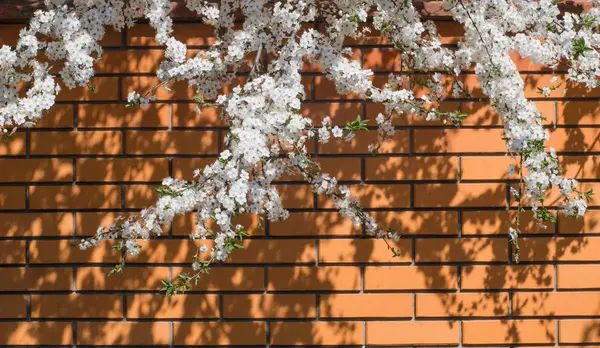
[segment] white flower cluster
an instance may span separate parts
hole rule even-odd
[[[450,90],[452,96],[471,96],[460,79],[462,69],[474,69],[482,89],[503,119],[507,151],[520,159],[519,166],[509,168],[522,176],[521,189],[511,189],[522,211],[522,200],[526,195],[538,219],[550,222],[553,217],[544,205],[544,197],[553,184],[559,188],[565,213],[571,216],[583,216],[590,193],[580,191],[575,180],[563,178],[554,151],[545,151],[549,134],[543,127],[543,116],[524,95],[524,84],[510,55],[514,51],[536,63],[552,67],[569,64],[568,80],[596,87],[600,76],[600,35],[597,31],[600,20],[600,1],[587,13],[561,15],[555,1],[444,0],[443,5],[466,30],[456,50],[447,49],[442,44],[434,24],[423,20],[410,1],[378,0],[285,1],[249,0],[186,0],[186,6],[215,28],[216,42],[209,48],[189,58],[186,45],[172,37],[171,2],[167,0],[75,0],[68,6],[66,0],[46,0],[48,11],[37,11],[28,28],[22,31],[17,47],[0,47],[0,127],[32,125],[54,102],[59,89],[49,67],[37,60],[41,54],[60,67],[59,75],[67,87],[86,86],[93,74],[93,64],[102,52],[98,43],[107,24],[119,29],[133,25],[137,17],[144,16],[156,31],[156,40],[167,48],[157,73],[161,83],[143,94],[130,92],[127,104],[146,106],[155,100],[152,92],[175,81],[187,81],[199,96],[193,99],[204,107],[205,100],[216,100],[213,105],[223,110],[222,117],[230,126],[224,150],[214,163],[194,172],[194,180],[189,182],[166,178],[157,190],[160,196],[155,206],[142,211],[138,217],[117,221],[112,225],[100,228],[94,237],[82,241],[81,248],[93,247],[105,239],[118,239],[129,255],[136,255],[141,247],[137,242],[163,233],[162,226],[170,224],[176,215],[194,213],[198,222],[191,238],[212,241],[200,245],[193,261],[194,277],[181,276],[179,283],[168,285],[167,294],[182,291],[213,261],[225,260],[247,234],[242,226],[232,224],[234,217],[245,213],[258,214],[270,220],[286,219],[288,215],[273,182],[286,173],[300,173],[316,193],[330,196],[336,209],[375,236],[386,239],[399,237],[395,231],[381,228],[350,194],[350,190],[325,173],[311,158],[305,145],[313,137],[324,143],[336,137],[351,141],[357,132],[377,128],[379,141],[368,148],[376,154],[381,144],[395,136],[394,118],[419,114],[427,119],[460,124],[465,115],[459,112],[442,112],[436,108]],[[378,115],[373,126],[358,118],[343,127],[333,126],[329,117],[316,127],[310,118],[300,115],[300,106],[305,97],[300,72],[304,62],[318,63],[340,93],[353,93],[359,97],[385,106],[385,112]],[[370,30],[364,23],[369,21],[399,51],[402,72],[390,75],[385,85],[374,86],[372,71],[361,67],[344,45],[345,39],[359,37]],[[233,88],[230,93],[220,94],[223,86],[232,83],[241,69],[246,69],[250,56],[253,61],[247,82]],[[540,89],[540,94],[547,96],[559,86],[554,78],[551,85]],[[516,243],[519,231],[519,220],[509,232],[511,240]],[[19,94],[18,87],[23,82],[32,82],[25,95]],[[303,23],[319,22],[322,30],[308,29]],[[422,88],[417,98],[415,87]]]

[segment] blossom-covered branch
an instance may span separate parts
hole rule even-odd
[[[401,0],[224,0],[218,1],[186,0],[187,7],[215,29],[216,41],[210,48],[189,57],[187,46],[172,36],[171,3],[167,0],[110,0],[102,2],[87,0],[45,0],[47,10],[36,12],[28,27],[22,30],[15,48],[4,46],[0,49],[0,124],[1,128],[31,127],[54,103],[61,84],[69,88],[88,86],[94,73],[93,66],[102,53],[99,42],[107,25],[119,30],[144,17],[156,31],[156,41],[166,47],[165,56],[156,73],[161,82],[149,90],[129,93],[127,106],[144,107],[155,101],[155,90],[183,80],[196,92],[195,103],[218,107],[229,127],[224,149],[214,163],[195,171],[192,182],[166,178],[156,191],[160,196],[155,205],[130,218],[100,227],[95,235],[80,242],[81,249],[97,246],[101,240],[119,240],[115,247],[130,256],[140,253],[140,242],[161,234],[177,215],[194,214],[197,222],[190,238],[201,241],[192,262],[193,274],[181,274],[174,282],[164,282],[166,294],[185,292],[207,272],[211,263],[226,260],[248,235],[245,227],[231,223],[237,215],[251,213],[273,221],[289,217],[274,183],[286,173],[300,173],[315,193],[329,196],[335,209],[374,236],[384,240],[395,256],[399,253],[387,239],[397,239],[400,232],[380,226],[344,185],[322,171],[305,145],[315,137],[323,144],[333,137],[351,141],[357,132],[369,130],[368,120],[357,119],[343,127],[333,126],[328,116],[319,125],[299,112],[305,96],[301,78],[303,63],[317,63],[340,93],[353,93],[360,98],[385,105],[385,112],[376,117],[378,140],[368,148],[375,155],[383,143],[395,137],[394,119],[412,115],[459,125],[466,115],[460,112],[442,112],[436,107],[447,97],[471,97],[461,80],[462,70],[472,69],[489,101],[502,117],[507,151],[517,159],[521,183],[512,193],[519,204],[517,212],[524,210],[525,199],[541,222],[555,219],[546,207],[545,195],[556,184],[562,193],[561,206],[567,215],[578,218],[585,213],[591,192],[581,192],[576,181],[562,176],[554,149],[545,149],[549,135],[543,126],[543,116],[525,96],[524,83],[510,55],[515,52],[547,67],[569,66],[567,80],[596,88],[600,74],[600,34],[596,31],[600,21],[600,1],[594,0],[594,6],[587,14],[560,14],[556,1],[445,0],[443,5],[464,28],[465,36],[454,48],[442,45],[434,23],[423,20],[411,1]],[[372,72],[353,60],[344,40],[364,35],[374,27],[400,54],[401,71],[390,75],[385,85],[375,86]],[[518,242],[519,216],[508,233],[513,243]],[[539,90],[546,97],[559,81]],[[238,76],[248,77],[242,85],[232,86]],[[125,258],[111,272],[122,272]],[[220,93],[226,85],[233,87],[231,93]],[[415,85],[424,88],[417,95]],[[415,75],[429,77],[416,80]]]

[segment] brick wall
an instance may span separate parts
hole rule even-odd
[[[298,177],[287,177],[278,184],[291,212],[289,221],[269,224],[263,233],[251,217],[242,218],[253,229],[245,250],[237,251],[230,262],[216,267],[187,295],[167,299],[157,292],[160,282],[187,268],[194,249],[187,237],[193,222],[179,218],[165,238],[149,242],[141,256],[133,259],[123,275],[105,277],[119,257],[107,245],[85,253],[69,244],[82,236],[93,234],[99,224],[110,222],[118,214],[134,212],[157,199],[152,190],[167,175],[190,178],[193,170],[216,158],[226,128],[212,109],[198,116],[191,105],[192,91],[177,84],[170,93],[160,89],[157,103],[146,110],[125,108],[126,93],[135,88],[143,91],[157,80],[152,74],[164,53],[143,23],[124,33],[110,33],[104,41],[105,55],[97,67],[96,94],[83,89],[63,92],[54,110],[33,129],[18,132],[9,144],[0,143],[0,345],[151,346],[219,345],[322,346],[466,346],[599,344],[600,336],[600,211],[590,211],[583,221],[571,221],[561,216],[545,230],[536,228],[527,214],[519,266],[510,261],[510,248],[506,234],[513,212],[507,211],[509,186],[518,182],[505,174],[509,158],[505,156],[500,119],[483,100],[450,100],[442,106],[470,114],[461,130],[409,116],[397,122],[398,135],[373,158],[365,149],[376,133],[360,133],[353,143],[314,144],[312,149],[325,169],[350,185],[383,224],[400,229],[403,239],[397,244],[403,256],[394,259],[383,243],[366,238],[363,231],[332,212],[328,200],[314,196]],[[551,75],[528,61],[517,60],[527,82],[527,95],[538,102],[567,175],[579,178],[585,187],[600,191],[600,115],[599,104],[600,90],[557,90],[548,98],[540,98],[535,88],[546,85]],[[360,116],[372,120],[382,107],[347,96],[339,96],[317,67],[306,67],[304,80],[308,97],[301,110],[317,121],[330,114],[337,125]],[[376,71],[374,81],[381,84],[387,74],[399,68],[389,44],[375,36],[348,43],[365,67]],[[175,36],[200,51],[213,41],[208,30],[196,22],[175,25]],[[438,22],[445,44],[453,45],[461,33],[452,22]],[[0,43],[14,44],[20,24],[0,24]],[[466,74],[463,81],[475,98],[481,97],[474,75]],[[600,206],[597,196],[591,205]]]

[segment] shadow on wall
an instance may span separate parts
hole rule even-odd
[[[227,264],[217,266],[188,294],[168,299],[157,293],[162,281],[188,269],[195,247],[187,238],[194,221],[179,218],[167,236],[149,242],[122,275],[106,277],[109,267],[119,259],[109,244],[85,253],[70,246],[70,240],[93,234],[97,226],[111,222],[120,210],[130,213],[155,201],[152,190],[169,172],[169,159],[158,157],[165,154],[176,155],[171,164],[174,176],[189,178],[193,169],[211,163],[209,158],[195,158],[199,137],[205,154],[216,156],[225,127],[209,109],[205,129],[167,131],[163,103],[141,116],[141,111],[89,104],[79,111],[80,132],[31,132],[31,154],[58,156],[33,162],[17,158],[20,177],[1,170],[0,178],[21,190],[29,184],[28,212],[0,219],[0,237],[17,237],[18,248],[2,246],[2,260],[16,267],[0,267],[4,284],[0,312],[20,321],[0,323],[0,340],[3,344],[158,345],[173,345],[265,345],[268,330],[271,345],[363,345],[365,319],[413,318],[437,318],[448,319],[447,326],[457,328],[457,319],[496,317],[500,319],[557,315],[546,304],[556,300],[550,292],[556,281],[553,261],[585,261],[589,254],[586,237],[555,237],[556,227],[561,226],[560,233],[571,234],[597,226],[596,220],[561,223],[539,230],[526,212],[521,245],[521,265],[509,262],[511,253],[506,234],[514,215],[505,210],[510,177],[477,177],[459,182],[459,158],[452,153],[475,152],[451,143],[453,128],[432,128],[432,142],[410,143],[409,129],[427,132],[413,116],[399,122],[398,136],[382,148],[382,157],[365,156],[373,132],[359,134],[352,143],[315,144],[310,151],[318,151],[324,169],[347,183],[383,225],[396,228],[403,236],[395,246],[402,255],[394,259],[382,241],[365,238],[364,232],[333,212],[328,200],[307,193],[308,187],[298,184],[298,176],[287,177],[281,182],[284,198],[292,213],[289,221],[269,224],[266,235],[254,218],[242,217],[240,222],[250,227],[251,237]],[[340,125],[362,113],[362,104],[346,100],[328,105],[312,100],[302,110],[318,122],[329,114]],[[555,141],[564,150],[598,148],[598,140],[589,129],[559,128],[566,136]],[[592,156],[570,156],[561,158],[568,172],[581,179],[597,179],[598,164]],[[499,125],[499,120],[483,104],[461,103],[478,118],[466,126]],[[13,198],[17,195],[3,186],[0,190],[0,208],[24,210]],[[518,343],[523,341],[521,326],[507,319],[504,341]],[[75,158],[75,171],[68,156],[83,154],[128,155],[120,158]],[[187,105],[177,104],[178,113],[172,121],[184,128]],[[565,103],[564,114],[568,119],[588,106]],[[597,324],[584,329],[580,343],[600,335]],[[339,152],[356,154],[366,162],[362,174],[360,158],[335,157]],[[27,321],[25,292],[34,291],[29,301],[31,321]],[[509,308],[509,290],[540,290],[513,294],[513,308]],[[136,127],[125,132],[101,129],[97,127]],[[63,319],[76,319],[76,342],[72,342],[72,323]],[[367,118],[373,119],[377,110],[366,104]],[[417,156],[384,156],[410,152]],[[584,109],[594,116],[598,110]],[[38,164],[50,160],[49,167]],[[18,267],[27,260],[29,267]],[[553,328],[547,336],[556,336]]]

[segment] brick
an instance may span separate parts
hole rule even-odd
[[[117,345],[146,346],[169,345],[170,337],[170,323],[166,322],[77,322],[77,343],[80,345],[90,345],[113,346]]]
[[[269,222],[269,233],[273,236],[307,236],[330,235],[342,236],[345,235],[357,235],[362,233],[360,226],[354,226],[351,219],[341,216],[336,212],[308,212],[296,213],[292,212],[286,220],[274,222]]]
[[[26,152],[26,138],[25,133],[17,131],[15,134],[13,134],[8,142],[0,141],[0,156],[4,156],[11,155],[9,156],[18,155],[24,155]]]
[[[213,267],[208,274],[202,276],[202,280],[196,285],[193,286],[194,290],[209,291],[218,291],[222,292],[231,291],[261,291],[265,290],[265,273],[263,267],[249,267],[237,266],[235,267]],[[189,273],[192,269],[173,268],[172,274],[175,275],[185,272]]]
[[[95,234],[100,226],[106,226],[114,223],[116,219],[120,216],[124,218],[128,218],[131,214],[126,213],[100,212],[79,212],[75,214],[75,234],[78,236],[91,236]]]
[[[368,294],[344,294],[320,295],[320,318],[391,318],[412,317],[413,313],[413,302],[411,294],[389,294],[372,293]]]
[[[97,155],[101,154],[106,155],[114,155],[122,153],[122,136],[121,132],[115,131],[78,131],[76,132],[35,132],[31,134],[31,153],[34,155]]]
[[[437,238],[435,239],[422,239],[416,240],[416,262],[423,262],[504,262],[508,261],[508,242],[504,239],[465,238],[457,239]],[[520,259],[527,259],[523,255]]]
[[[144,243],[139,255],[128,257],[128,262],[133,263],[162,263],[166,262],[173,263],[186,263],[191,262],[193,257],[197,250],[199,245],[203,244],[203,241],[182,240],[154,239]]]
[[[556,185],[547,191],[544,197],[545,201],[545,205],[548,207],[558,207],[560,202],[563,197]],[[587,191],[591,189],[594,192],[598,192],[600,189],[600,183],[594,182],[586,182],[578,184],[578,188],[583,192]],[[590,206],[596,206],[600,204],[600,200],[597,196],[593,195],[587,204]],[[521,200],[525,206],[529,205],[531,200],[529,197],[525,197]],[[519,203],[513,200],[511,202],[511,206],[516,208]],[[518,188],[518,184],[512,184],[511,187]],[[564,218],[567,219],[570,217],[563,215]],[[557,213],[553,212],[554,216]]]
[[[212,164],[218,159],[214,158],[174,158],[172,161],[173,177],[188,180],[194,180],[194,170],[197,169],[203,170],[207,166]]]
[[[412,113],[404,113],[400,115],[394,115],[391,121],[394,126],[431,126],[450,127],[450,124],[445,124],[439,120],[427,120],[425,113],[420,112],[416,114]],[[378,114],[389,115],[389,111],[386,111],[385,105],[371,102],[365,102],[365,110],[366,118],[370,124],[376,124],[376,118]],[[446,101],[442,102],[436,102],[425,104],[426,111],[434,108],[443,112],[454,112],[460,110],[459,103],[451,101]],[[349,121],[351,121],[357,118],[355,118]]]
[[[442,44],[455,44],[462,40],[464,36],[464,30],[463,26],[456,22],[450,21],[435,21],[434,23],[440,37]]]
[[[525,83],[525,94],[526,98],[538,98],[542,96],[538,93],[538,88],[542,88],[546,86],[561,84],[558,88],[551,92],[549,96],[551,98],[595,98],[600,97],[600,88],[587,89],[583,84],[566,83],[566,75],[562,74],[557,74],[553,75],[549,74],[520,74]],[[550,81],[554,75],[559,79],[553,84]]]
[[[507,171],[509,164],[518,165],[518,162],[507,156],[498,157],[498,156],[489,157],[485,156],[475,156],[473,157],[461,157],[461,179],[466,180],[489,180],[512,179],[518,179],[518,174],[510,176]]]
[[[586,265],[557,265],[557,287],[560,289],[581,289],[600,288],[600,278],[589,276],[600,271],[600,265],[588,264]]]
[[[396,72],[401,70],[400,57],[400,53],[397,49],[393,48],[373,48],[369,49],[362,49],[363,61],[362,65],[363,69],[369,69],[376,72],[380,71],[391,72],[393,71]]]
[[[76,289],[86,291],[90,290],[99,291],[107,290],[114,291],[120,290],[139,291],[145,290],[152,291],[157,291],[163,287],[161,280],[169,280],[169,269],[166,267],[154,267],[150,268],[138,267],[130,269],[126,269],[123,273],[106,276],[113,267],[79,267],[76,273]]]
[[[364,281],[365,290],[444,290],[452,290],[457,289],[457,268],[448,266],[421,266],[417,267],[411,266],[380,266],[376,267],[368,266],[365,268]]]
[[[559,343],[571,343],[575,344],[588,343],[600,343],[600,333],[597,328],[600,326],[600,320],[594,319],[583,319],[579,320],[559,320]]]
[[[190,104],[172,104],[172,123],[173,127],[224,127],[228,125],[226,121],[222,119],[222,115],[223,111],[219,108],[215,107],[200,107],[201,113],[197,112],[196,108],[199,107],[195,102]]]
[[[121,191],[119,186],[89,186],[42,186],[30,187],[29,194],[29,204],[31,209],[115,209],[121,207]]]
[[[245,346],[254,345],[266,345],[266,324],[263,322],[175,322],[173,328],[173,345],[180,345],[224,345]]]
[[[0,319],[6,319],[27,318],[27,299],[26,295],[12,295],[0,294]]]
[[[25,187],[0,186],[0,209],[4,210],[23,209],[25,208]]]
[[[430,157],[394,157],[388,158],[384,157],[366,158],[366,179],[369,181],[386,180],[452,180],[458,178],[458,161],[457,157],[439,157],[434,156]]]
[[[554,267],[550,265],[529,265],[491,266],[466,266],[462,268],[461,289],[474,290],[519,289],[553,289],[555,280],[554,277]]]
[[[502,234],[507,235],[509,228],[515,226],[516,211],[509,211],[504,210],[500,211],[462,211],[462,231],[463,235],[495,235]],[[553,234],[556,228],[554,223],[545,223],[545,228],[541,227],[538,221],[530,211],[525,211],[520,213],[520,230],[522,234]]]
[[[0,291],[65,291],[72,290],[72,272],[71,268],[62,267],[42,268],[23,268],[25,267],[15,268],[0,268],[0,279],[4,280],[0,285]]]
[[[321,166],[322,173],[326,173],[340,181],[356,181],[361,180],[361,158],[351,158],[345,157],[343,158],[320,158],[312,160]],[[304,181],[303,177],[299,171],[294,172],[296,173],[290,174],[284,173],[278,181]]]
[[[461,75],[457,77],[458,81],[462,82],[463,87],[460,91],[460,96],[467,97],[465,93],[462,91],[463,89],[469,92],[471,98],[486,98],[486,96],[481,89],[477,78],[473,73],[468,75]],[[426,94],[431,94],[431,91],[427,88],[423,87],[416,82],[418,81],[429,80],[432,76],[429,74],[425,75],[422,74],[418,75],[414,75],[409,79],[412,83],[412,89],[416,98],[420,98]],[[454,80],[449,76],[444,74],[441,79],[443,87],[442,93],[447,96],[452,95],[453,91]]]
[[[348,185],[353,196],[358,198],[361,205],[366,208],[406,208],[410,207],[410,185],[394,184],[361,184],[359,185]],[[323,195],[319,195],[319,207],[332,208],[333,204],[329,198]]]
[[[218,295],[193,294],[189,294],[167,297],[163,294],[139,294],[137,295],[127,296],[127,318],[138,319],[172,319],[195,318],[219,318]]]
[[[5,345],[72,345],[72,324],[65,322],[0,322],[0,344]]]
[[[348,322],[277,322],[271,323],[271,345],[278,345],[292,346],[300,345],[362,345],[364,338],[364,331],[362,322]]]
[[[596,125],[600,123],[600,111],[597,107],[597,103],[594,101],[556,101],[557,119],[557,124],[562,125],[576,125],[580,126],[591,125]]]
[[[124,186],[124,190],[125,208],[142,209],[146,207],[155,205],[157,200],[160,196],[154,190],[160,186],[158,185],[128,185]]]
[[[120,50],[114,51],[111,50],[103,52],[101,59],[95,64],[95,69],[97,73],[155,73],[160,63],[164,58],[164,51],[160,50]]]
[[[575,238],[520,238],[519,244],[521,248],[520,254],[522,260],[533,261],[596,261],[600,260],[600,238],[585,238],[577,237]]]
[[[73,127],[74,121],[74,106],[69,104],[54,104],[49,110],[47,114],[46,114],[36,123],[35,128],[69,128]]]
[[[468,115],[464,120],[462,124],[464,126],[502,126],[502,119],[501,117],[488,102],[460,102],[460,110]],[[543,121],[544,125],[554,125],[555,106],[555,102],[551,101],[536,101],[534,103],[540,113],[547,119]]]
[[[122,299],[121,295],[96,294],[90,295],[73,294],[69,295],[31,295],[31,318],[119,318],[123,317]]]
[[[163,87],[154,89],[154,87],[159,85],[161,82],[158,78],[146,76],[129,76],[121,78],[121,87],[122,92],[120,97],[122,100],[126,100],[129,93],[133,91],[136,91],[143,95],[149,92],[148,96],[155,96],[158,102],[169,100],[191,100],[195,94],[193,88],[189,88],[187,82],[181,81],[168,84],[168,89]]]
[[[236,252],[232,253],[229,262],[234,263],[266,263],[270,264],[275,263],[314,263],[316,259],[316,248],[315,241],[311,239],[268,240],[252,239],[243,242],[244,248],[241,252]]]
[[[319,153],[326,154],[369,154],[368,145],[377,143],[377,132],[370,131],[368,132],[357,132],[355,137],[352,141],[348,142],[340,138],[332,138],[327,144],[319,144]],[[388,141],[382,143],[378,152],[381,154],[395,154],[408,153],[410,149],[408,131],[404,130],[398,130],[393,138]]]
[[[517,52],[513,52],[509,54],[519,71],[532,71],[536,72],[539,71],[550,72],[554,73],[558,71],[562,72],[566,72],[566,67],[564,63],[559,63],[557,67],[549,68],[543,65],[539,64],[533,63],[530,57],[521,57]]]
[[[109,26],[105,26],[105,33],[103,37],[99,42],[103,47],[115,47],[123,45],[122,40],[122,33],[114,29],[113,27]]]
[[[169,174],[168,167],[168,159],[164,158],[157,159],[151,158],[83,158],[77,160],[76,164],[77,172],[77,180],[83,182],[110,182],[133,181],[137,182],[150,181],[160,181]]]
[[[338,267],[329,266],[327,267],[284,267],[268,268],[267,276],[269,280],[267,289],[271,291],[293,291],[302,290],[321,291],[334,290],[338,291],[349,290],[360,290],[360,275],[359,268],[350,266]]]
[[[126,133],[126,150],[127,154],[149,154],[172,155],[217,154],[218,150],[218,146],[217,133],[213,131],[130,131]]]
[[[9,169],[0,171],[0,182],[68,182],[73,180],[73,169],[72,160],[68,159],[0,159],[0,168],[7,168]]]
[[[556,336],[556,325],[554,321],[540,320],[523,320],[497,321],[487,320],[485,321],[464,321],[462,325],[463,331],[463,344],[468,345],[484,345],[527,344],[554,344]]]
[[[462,293],[458,294],[416,294],[416,317],[498,317],[507,316],[509,312],[508,294],[502,293]]]
[[[339,102],[321,103],[306,102],[301,104],[301,114],[305,117],[307,117],[313,120],[313,124],[320,125],[325,117],[330,116],[332,125],[345,126],[347,122],[355,120],[357,116],[362,115],[362,105],[358,102]]]
[[[99,246],[89,250],[80,250],[78,246],[73,244],[80,241],[78,240],[32,240],[29,245],[29,261],[34,264],[63,263],[101,263],[108,262],[113,263],[119,260],[119,253],[111,248],[109,244],[105,242]]]
[[[24,264],[26,260],[26,251],[25,247],[26,243],[22,240],[0,240],[0,265],[5,264]]]
[[[258,215],[247,213],[231,218],[231,223],[234,225],[242,225],[247,233],[251,236],[264,236],[264,225],[261,227],[261,223]],[[188,236],[196,230],[196,223],[197,219],[194,213],[181,216],[176,216],[171,226],[173,235],[184,236]],[[217,225],[214,221],[210,220],[204,224],[210,228],[217,228]],[[264,220],[263,225],[266,223]]]
[[[578,292],[537,292],[531,293],[514,293],[512,300],[512,307],[513,315],[520,316],[591,316],[600,314],[600,293]]]
[[[320,100],[355,100],[359,99],[359,96],[353,93],[349,93],[344,95],[338,92],[335,86],[335,82],[332,81],[323,76],[318,76],[314,78],[315,95],[315,99]]]
[[[460,111],[468,115],[461,124],[467,126],[498,126],[502,125],[502,119],[495,109],[491,106],[489,102],[460,102]]]
[[[14,24],[2,23],[0,27],[0,32],[2,33],[0,36],[0,45],[16,46],[19,38],[19,32],[27,26],[23,24]]]
[[[568,128],[570,129],[560,128],[549,130],[550,136],[550,140],[546,143],[547,147],[553,147],[559,152],[596,152],[600,151],[600,144],[597,140],[600,136],[600,129],[596,128],[585,128],[581,127],[579,128]]]
[[[465,128],[463,129],[415,129],[413,133],[413,148],[416,153],[500,153],[504,153],[506,150],[505,142],[502,140],[503,130],[499,129],[471,129]]]
[[[223,296],[223,312],[222,314],[224,318],[244,318],[248,319],[267,318],[314,318],[316,315],[316,299],[314,295],[306,294],[252,294],[248,295],[227,295]]]
[[[434,207],[506,207],[506,186],[503,184],[481,183],[465,183],[463,184],[420,184],[414,186],[414,201],[415,207],[423,208]]]
[[[108,128],[153,127],[169,127],[169,105],[166,104],[154,103],[145,108],[137,107],[128,107],[124,104],[93,104],[79,105],[78,112],[78,126],[86,128]]]
[[[73,236],[73,214],[69,213],[30,213],[20,214],[0,213],[0,237],[27,237],[50,236]]]
[[[328,263],[370,263],[389,262],[393,263],[402,262],[412,262],[412,254],[411,241],[404,239],[397,241],[388,241],[390,245],[400,252],[401,256],[395,258],[393,253],[384,241],[377,239],[328,239],[319,241],[319,262]]]
[[[559,156],[559,164],[561,168],[565,171],[563,175],[570,178],[585,179],[596,179],[600,172],[600,160],[597,156],[592,155],[588,156]]]
[[[390,211],[388,212],[372,212],[371,214],[375,220],[384,228],[393,228],[402,235],[458,235],[458,213],[451,211],[410,211],[402,212]]]
[[[197,23],[175,23],[173,26],[173,31],[172,35],[178,40],[189,46],[205,46],[214,44],[216,40],[214,34],[214,30],[210,25]],[[155,40],[156,30],[147,24],[138,24],[127,31],[127,39],[126,44],[129,46],[160,46]]]
[[[457,345],[459,342],[459,323],[452,321],[429,321],[425,322],[411,321],[403,322],[367,322],[366,329],[366,345],[373,345]]]
[[[118,77],[94,77],[90,79],[88,86],[95,86],[95,92],[89,87],[78,87],[70,89],[61,82],[62,91],[57,96],[56,101],[115,101],[119,99],[118,90]]]
[[[304,208],[313,208],[314,204],[314,196],[311,187],[307,185],[277,185],[276,187],[278,191],[282,201],[283,207],[287,209]]]

